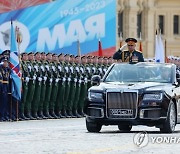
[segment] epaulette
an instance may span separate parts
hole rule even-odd
[[[135,51],[142,53],[142,51],[136,50]]]

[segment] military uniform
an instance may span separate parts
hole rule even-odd
[[[25,112],[26,114],[24,115],[32,120],[36,119],[31,115],[32,111],[31,108],[32,110],[32,103],[34,95],[35,90],[36,76],[37,78],[36,72],[34,68],[34,63],[31,59],[31,61],[27,61],[28,73],[29,71],[30,78],[28,84],[28,90],[25,106]],[[31,54],[33,53],[28,53]]]
[[[26,102],[28,90],[28,85],[30,78],[29,72],[28,69],[27,63],[26,61],[22,61],[21,68],[22,66],[22,96],[20,110],[20,115],[21,119],[29,120],[27,119],[29,118],[25,117],[24,112],[25,114],[25,106],[27,106]]]
[[[65,85],[66,77],[63,75],[65,75],[64,64],[65,66],[64,62],[60,62],[57,64],[59,75],[59,77],[60,79],[58,83],[59,85],[58,91],[56,99],[55,107],[55,111],[56,115],[60,117],[61,118],[65,117],[62,115],[62,111],[64,107],[64,103],[65,89]]]
[[[44,104],[43,103],[44,107],[43,105],[44,111],[44,115],[49,118],[53,118],[49,113],[50,98],[51,96],[52,89],[53,75],[52,66],[52,62],[48,62],[47,60],[45,67],[47,71],[47,76],[48,74],[46,84],[46,90]]]
[[[70,73],[71,74],[70,77],[71,79],[70,84],[70,88],[67,104],[67,114],[72,117],[75,117],[72,112],[73,105],[74,101],[73,102],[75,95],[76,87],[77,79],[75,71],[75,65],[74,63],[70,63],[69,65]]]
[[[40,99],[38,109],[38,116],[44,119],[48,118],[44,116],[43,111],[44,104],[45,100],[46,91],[47,77],[48,76],[47,73],[47,69],[44,67],[47,65],[46,61],[41,61],[41,65],[40,63],[41,67],[40,65],[42,79],[41,84],[41,88]]]
[[[55,105],[57,97],[59,85],[60,76],[59,75],[58,67],[56,62],[53,62],[52,65],[53,76],[52,89],[50,100],[50,105],[49,107],[50,115],[55,118],[58,118],[55,113],[54,110],[55,112]]]
[[[140,62],[144,62],[144,58],[143,57],[142,52],[134,50],[132,53],[128,51],[124,51],[118,50],[113,56],[113,58],[117,60],[121,59],[123,63],[124,62],[135,63]]]
[[[1,102],[0,106],[1,118],[0,120],[9,120],[11,115],[9,114],[11,114],[10,111],[11,109],[10,108],[8,93],[10,92],[9,81],[10,73],[10,69],[9,67],[5,67],[2,65],[0,65],[1,79],[2,79],[1,82],[2,83],[1,86]],[[8,59],[3,59],[6,60]]]
[[[121,59],[119,60],[122,60],[122,62],[128,62],[133,64],[134,63],[140,62],[144,62],[144,60],[143,55],[141,51],[138,51],[134,49],[135,48],[135,44],[137,41],[136,39],[132,38],[127,38],[125,41],[130,49],[131,46],[132,48],[133,46],[133,50],[131,49],[127,50],[129,51],[122,51],[122,49],[120,49],[113,55],[113,59],[117,60]]]
[[[36,76],[35,85],[34,94],[32,102],[32,116],[37,119],[42,119],[38,116],[37,112],[38,114],[38,109],[40,101],[41,91],[42,77],[41,68],[40,70],[41,63],[38,61],[34,61],[33,63],[34,69]]]

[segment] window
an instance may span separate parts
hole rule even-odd
[[[119,12],[118,15],[118,33],[120,37],[120,33],[124,32],[123,31],[123,12]]]
[[[140,38],[140,34],[142,31],[142,13],[138,13],[140,14],[137,14],[137,37]]]
[[[159,15],[159,29],[161,30],[161,34],[164,34],[164,16],[163,15]]]
[[[174,15],[173,22],[173,33],[175,34],[179,34],[179,16],[178,15]]]

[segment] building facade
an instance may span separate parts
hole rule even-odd
[[[162,34],[162,37],[167,56],[173,55],[174,56],[180,56],[180,0],[117,0],[117,46],[115,47],[119,48],[119,44],[120,40],[124,40],[128,37],[132,37],[137,38],[137,40],[142,41],[142,47],[143,53],[145,58],[153,58],[155,54],[155,39],[156,31]],[[139,42],[137,45],[137,50],[139,47]]]

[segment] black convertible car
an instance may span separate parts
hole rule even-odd
[[[86,114],[86,127],[89,132],[100,132],[102,125],[118,125],[119,130],[124,131],[130,131],[133,125],[140,125],[155,126],[159,128],[161,132],[172,133],[175,129],[176,124],[180,123],[180,81],[176,72],[176,66],[173,64],[151,63],[142,62],[144,63],[131,64],[123,63],[117,63],[110,66],[103,79],[100,79],[100,76],[96,75],[92,77],[92,81],[94,85],[88,91],[88,96],[85,107],[84,111]]]

